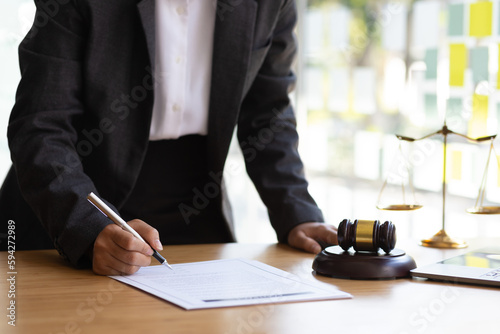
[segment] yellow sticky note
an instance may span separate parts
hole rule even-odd
[[[500,89],[500,51],[499,54],[498,59],[498,63],[497,80],[497,89]],[[500,44],[498,44],[498,50],[500,50]]]
[[[485,1],[476,3],[470,5],[470,30],[469,32],[470,36],[478,37],[491,36],[492,32],[492,2],[488,1]]]
[[[488,107],[488,96],[484,95],[474,94],[473,99],[472,112],[472,116],[469,122],[468,136],[472,137],[479,137],[487,135],[487,129]]]
[[[449,78],[449,82],[450,86],[464,86],[464,76],[465,70],[467,66],[467,50],[465,44],[450,44],[450,67],[449,69],[450,73]]]
[[[460,151],[452,151],[452,155],[451,156],[452,160],[451,163],[452,167],[452,171],[451,176],[453,180],[461,180],[462,178],[462,152]]]

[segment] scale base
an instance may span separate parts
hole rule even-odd
[[[469,245],[464,241],[458,239],[452,238],[447,234],[445,230],[441,230],[432,237],[428,239],[421,240],[421,245],[425,247],[437,248],[448,249],[454,249],[465,248]]]
[[[313,268],[318,274],[337,278],[352,279],[391,279],[409,276],[409,270],[416,268],[415,261],[403,251],[399,249],[394,249],[388,254],[382,251],[376,252],[355,252],[350,250],[345,251],[339,246],[331,246],[321,251],[315,258],[313,262]]]

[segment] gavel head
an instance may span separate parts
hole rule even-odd
[[[394,248],[396,243],[396,238],[395,227],[392,222],[387,221],[382,224],[377,220],[373,221],[369,220],[356,220],[352,221],[345,218],[338,226],[338,243],[341,248],[346,251],[352,246],[355,251],[377,252],[379,248],[380,248],[389,254]]]

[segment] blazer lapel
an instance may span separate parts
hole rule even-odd
[[[209,153],[216,170],[222,167],[227,153],[237,119],[237,112],[240,107],[250,55],[252,49],[256,15],[258,6],[256,0],[247,0],[236,2],[232,0],[218,0],[217,4],[212,69],[209,114],[208,135]]]
[[[137,5],[138,10],[141,20],[143,28],[145,33],[151,66],[153,69],[155,65],[155,0],[141,0]]]

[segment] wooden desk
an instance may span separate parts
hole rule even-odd
[[[198,333],[202,334],[307,333],[382,333],[386,334],[437,333],[476,333],[486,329],[497,334],[500,327],[500,289],[407,279],[375,281],[359,281],[336,279],[312,275],[311,267],[314,256],[281,245],[269,244],[227,244],[223,245],[166,246],[163,252],[171,264],[188,262],[240,257],[258,260],[308,279],[326,282],[352,294],[354,299],[344,300],[263,305],[192,311],[186,311],[176,306],[109,278],[95,275],[89,270],[76,270],[66,265],[55,251],[16,251],[15,300],[16,327],[9,326],[7,314],[9,283],[5,278],[7,271],[7,252],[0,253],[2,276],[0,287],[3,312],[0,323],[0,333],[54,334],[65,333]],[[411,245],[405,249],[420,265],[464,252],[464,250],[438,250]]]

